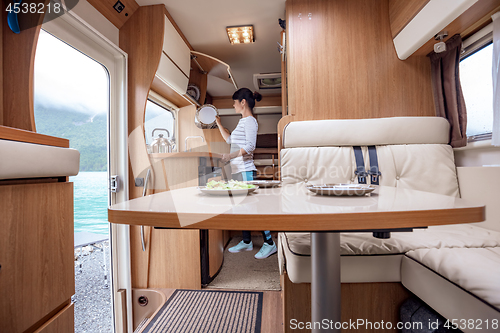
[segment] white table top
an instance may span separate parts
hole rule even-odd
[[[113,223],[179,228],[238,230],[314,231],[319,230],[331,231],[380,229],[422,227],[433,225],[479,222],[485,219],[484,206],[473,204],[459,198],[407,189],[381,186],[368,196],[352,197],[320,196],[309,191],[302,185],[287,185],[279,188],[260,188],[252,194],[240,196],[214,196],[202,193],[197,187],[193,187],[164,192],[112,205],[108,211],[108,220]]]

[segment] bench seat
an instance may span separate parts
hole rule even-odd
[[[373,237],[371,233],[341,233],[341,282],[401,282],[400,268],[403,255],[409,251],[420,249],[441,248],[471,248],[500,247],[500,232],[473,225],[452,225],[450,226],[436,226],[425,229],[416,229],[412,232],[393,232],[390,239],[378,239]],[[286,257],[286,268],[290,281],[297,283],[311,283],[310,233],[281,233],[278,238],[283,252],[279,257],[280,267],[283,272]]]
[[[488,221],[477,225],[467,224],[429,227],[408,232],[392,232],[390,239],[376,239],[369,233],[341,233],[341,278],[346,290],[380,290],[376,297],[387,298],[394,306],[389,306],[384,318],[378,317],[373,320],[393,320],[401,299],[396,293],[382,293],[386,285],[404,285],[447,319],[480,319],[490,321],[490,332],[492,319],[499,319],[498,302],[500,295],[500,261],[497,257],[500,246],[500,229],[498,225],[498,199],[500,168],[491,168],[483,178],[484,170],[460,170],[462,177],[457,173],[453,149],[448,145],[449,125],[444,118],[434,117],[389,118],[303,121],[291,122],[284,128],[280,164],[283,184],[310,184],[359,183],[362,177],[357,176],[360,170],[380,171],[379,185],[416,190],[445,195],[450,198],[459,197],[489,205],[486,212]],[[290,281],[284,293],[291,299],[297,289],[301,294],[311,281],[310,233],[279,233],[278,252],[281,273]],[[378,312],[377,302],[373,302],[373,308],[366,304],[351,311],[349,318],[360,318],[357,312],[368,314]],[[303,312],[303,308],[297,306],[285,312],[285,321]],[[372,159],[367,146],[376,146],[377,167]],[[283,206],[295,204],[283,201]],[[361,150],[362,158],[354,153]],[[483,324],[483,332],[487,332]]]
[[[500,247],[485,247],[481,248],[444,248],[420,249],[407,252],[402,260],[401,273],[402,282],[405,287],[427,303],[431,307],[449,320],[456,319],[474,320],[472,327],[459,327],[463,332],[499,332],[500,326],[491,327],[492,320],[496,319],[499,326],[500,324]]]

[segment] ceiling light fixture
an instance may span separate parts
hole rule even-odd
[[[226,29],[230,43],[233,44],[245,44],[252,43],[255,41],[254,36],[253,25],[248,25],[250,26],[236,26],[226,27]]]

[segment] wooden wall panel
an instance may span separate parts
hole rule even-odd
[[[287,104],[287,83],[286,62],[286,52],[287,51],[283,50],[281,65],[281,90],[282,100],[281,104],[282,108],[282,115],[284,116],[288,115]],[[283,30],[281,33],[281,45],[285,45],[284,46],[286,50],[286,32]]]
[[[151,235],[153,227],[144,227],[145,252],[142,249],[140,226],[130,226],[131,266],[132,288],[148,288],[150,258],[151,250]]]
[[[119,0],[125,6],[122,12],[118,13],[113,7],[118,0],[88,0],[89,3],[94,7],[105,17],[114,25],[119,29],[123,26],[128,19],[132,16],[139,7],[139,4],[134,0]]]
[[[13,128],[0,125],[0,139],[31,143],[45,145],[61,147],[65,148],[69,148],[69,140],[62,138],[55,137],[41,134],[30,131]]]
[[[500,10],[500,0],[480,0],[472,6],[465,12],[443,29],[444,30],[448,31],[448,38],[444,38],[444,42],[456,34],[461,34],[462,38],[465,39],[491,22],[491,15]],[[424,56],[433,51],[433,47],[436,42],[433,37],[431,39],[416,51],[410,58]]]
[[[18,34],[13,33],[7,25],[7,13],[4,9],[2,12],[2,25],[3,71],[2,79],[4,83],[9,83],[3,85],[3,120],[1,124],[5,126],[13,127],[36,132],[34,117],[33,101],[34,97],[33,90],[34,60],[38,37],[44,15],[40,14],[19,15],[18,18],[21,32]],[[36,3],[46,3],[50,0],[37,0]]]
[[[133,157],[131,151],[131,163],[141,163],[136,159],[148,159],[145,143],[144,134],[144,119],[146,102],[153,79],[157,70],[162,52],[164,25],[164,5],[156,5],[140,7],[124,25],[120,30],[120,48],[127,52],[128,56],[128,127],[129,135],[136,130],[140,132],[132,137],[142,142],[129,142],[129,146],[139,147],[136,153]],[[138,197],[142,195],[142,188],[137,188],[131,185],[130,190],[130,199]],[[130,184],[134,184],[134,172],[130,171]]]
[[[3,48],[4,50],[3,43],[3,29],[4,23],[1,23],[0,26],[0,125],[3,125],[3,103],[4,105],[3,98],[3,80],[4,82],[3,75]],[[3,22],[5,19],[5,13],[0,15],[0,19],[1,18]]]
[[[399,320],[399,308],[403,301],[410,297],[412,294],[404,288],[402,284],[398,282],[381,282],[377,283],[341,283],[341,322],[347,322],[351,321],[355,322],[358,319],[363,319],[369,322],[392,322],[394,329]],[[281,275],[282,296],[283,302],[284,332],[288,333],[297,332],[305,333],[311,331],[306,329],[300,330],[292,330],[290,326],[290,320],[295,319],[299,322],[311,322],[311,283],[292,283],[288,278],[287,274]],[[352,330],[342,328],[342,332],[379,332],[379,330],[371,329]],[[397,332],[397,329],[391,330],[384,330],[384,332]]]
[[[198,151],[204,151],[218,153],[229,153],[230,146],[225,141],[217,128],[213,129],[201,129],[195,126],[194,120],[197,108],[194,106],[189,106],[180,109],[178,113],[179,133],[178,151],[182,152],[186,150],[186,148]],[[189,136],[202,136],[205,140],[204,142],[199,138],[188,139],[187,148],[185,145],[185,138]]]
[[[399,116],[435,116],[435,110],[431,88],[430,63],[426,57],[417,57],[404,61],[398,60],[393,44],[389,23],[388,0],[373,1],[369,0],[339,0],[335,1],[315,0],[302,1],[290,0],[287,3],[287,43],[288,102],[289,114],[295,114],[294,120],[367,118]]]
[[[182,152],[189,148],[191,149],[200,147],[197,151],[208,151],[208,147],[207,143],[198,138],[188,139],[187,146],[185,145],[186,141],[185,142],[186,137],[191,136],[204,136],[203,130],[196,127],[194,122],[195,118],[195,115],[197,108],[194,105],[181,108],[178,113],[178,133],[179,141],[177,145],[179,152]]]
[[[133,168],[141,170],[144,165],[150,165],[149,158],[146,149],[144,135],[144,119],[146,103],[150,88],[157,69],[162,51],[164,26],[164,4],[154,6],[139,7],[123,25],[120,30],[119,39],[120,48],[128,53],[128,124],[130,161],[129,168],[129,181],[131,185],[129,189],[130,199],[142,196],[143,187],[134,187],[134,178],[138,176],[145,177],[145,172],[134,175]],[[132,287],[143,288],[147,287],[148,275],[147,277],[150,248],[148,247],[146,252],[142,251],[139,227],[135,227],[130,230],[132,282]],[[146,228],[147,232],[146,238],[149,234],[149,228]],[[141,166],[132,168],[132,164]],[[148,236],[147,243],[150,241]]]
[[[418,13],[430,0],[415,0],[411,1],[405,0],[389,0],[389,13],[390,25],[393,38],[397,36],[402,29],[415,17]]]

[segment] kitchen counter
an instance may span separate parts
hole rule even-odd
[[[223,167],[224,165],[221,160],[223,155],[218,153],[214,153],[206,151],[192,151],[190,152],[156,153],[149,154],[154,176],[153,187],[150,183],[150,189],[154,189],[156,193],[166,190],[178,189],[193,186],[204,185],[211,176],[210,175],[216,167]]]
[[[197,151],[194,151],[190,152],[184,152],[162,153],[153,153],[149,154],[152,158],[156,159],[169,158],[179,158],[200,157],[205,157],[221,159],[223,155],[218,153],[204,152]]]

